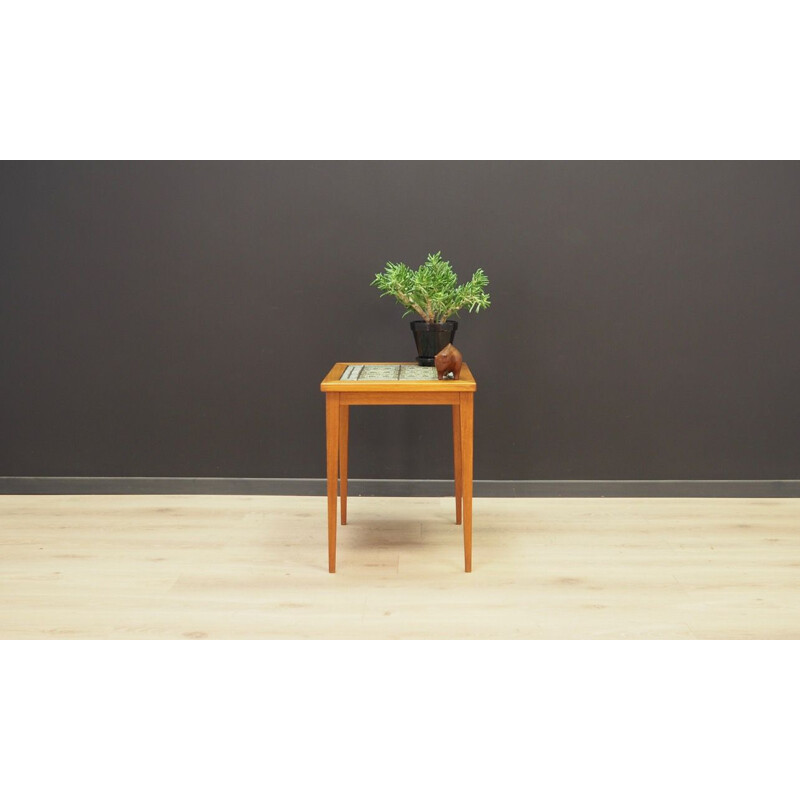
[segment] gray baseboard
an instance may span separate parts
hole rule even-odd
[[[0,494],[125,494],[294,495],[321,496],[326,494],[325,479],[240,478],[64,477],[0,477]],[[800,497],[800,480],[697,480],[611,481],[570,480],[562,481],[506,481],[478,480],[474,483],[474,496],[479,497]],[[350,496],[438,497],[451,495],[453,488],[452,480],[398,480],[350,479],[348,486]]]

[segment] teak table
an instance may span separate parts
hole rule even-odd
[[[452,411],[455,487],[456,524],[463,524],[465,571],[471,573],[472,538],[473,429],[475,381],[467,364],[462,364],[459,380],[341,380],[346,369],[356,364],[366,364],[390,367],[397,365],[383,362],[337,362],[321,382],[321,390],[326,396],[327,491],[329,572],[334,573],[336,569],[337,470],[341,477],[341,524],[345,526],[347,519],[347,496],[349,407],[355,405],[451,405]],[[408,363],[399,366],[415,366]]]

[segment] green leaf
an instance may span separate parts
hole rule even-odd
[[[381,290],[381,297],[393,296],[399,304],[406,308],[403,316],[416,312],[425,319],[444,321],[453,315],[458,316],[458,311],[463,308],[476,312],[490,305],[489,295],[484,290],[489,281],[482,268],[476,269],[469,281],[460,285],[450,262],[442,258],[440,250],[435,254],[428,253],[426,261],[414,270],[402,262],[394,263],[387,261],[384,271],[376,274],[371,284]]]

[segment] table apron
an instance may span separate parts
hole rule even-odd
[[[472,394],[472,392],[384,392],[380,391],[374,392],[358,391],[360,392],[338,392],[340,404],[345,406],[358,405],[459,405],[462,394]]]

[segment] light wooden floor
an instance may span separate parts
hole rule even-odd
[[[453,523],[453,499],[350,498],[349,524],[339,530],[338,574],[327,572],[325,498],[246,496],[0,496],[0,638],[156,639],[313,638],[577,639],[800,638],[800,499],[475,499],[473,574],[464,574],[461,529]]]

